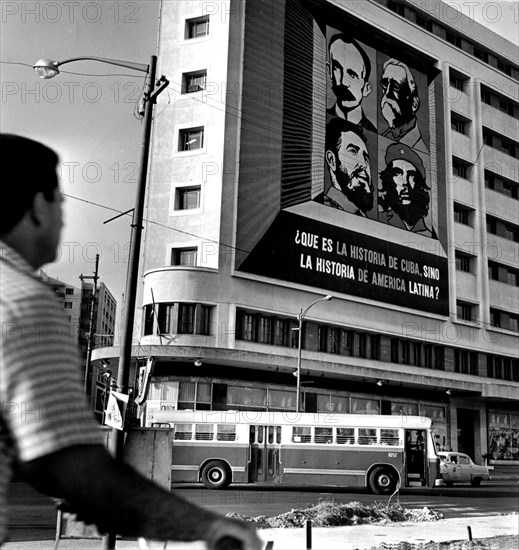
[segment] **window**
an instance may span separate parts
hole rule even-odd
[[[197,266],[197,254],[198,250],[197,247],[187,247],[185,248],[176,248],[172,249],[171,256],[171,266]]]
[[[67,295],[74,295],[74,289],[72,288],[66,288],[65,293]]]
[[[370,358],[375,360],[379,360],[380,358],[380,345],[381,341],[380,336],[374,335],[370,335]]]
[[[473,312],[473,305],[458,301],[457,304],[457,318],[461,320],[470,321],[474,321]]]
[[[484,62],[484,63],[488,63],[489,61],[488,52],[481,50],[477,48],[474,48],[474,56],[478,59]]]
[[[380,437],[380,441],[381,445],[398,446],[399,444],[399,434],[397,429],[381,429]]]
[[[236,425],[228,424],[217,424],[217,441],[236,441],[237,436],[236,431]]]
[[[416,16],[416,23],[421,27],[430,32],[432,32],[433,28],[432,21],[420,16]]]
[[[178,405],[178,410],[211,410],[211,383],[193,382],[179,382]]]
[[[154,316],[155,318],[154,312],[153,305],[145,305],[144,308],[144,329],[143,335],[149,335],[153,334],[154,324]]]
[[[337,444],[348,444],[352,445],[355,444],[355,428],[337,428]]]
[[[507,284],[514,286],[519,286],[519,272],[514,270],[508,269],[507,270],[507,278],[506,280]]]
[[[182,79],[182,93],[185,94],[193,93],[207,89],[206,88],[207,72],[204,68],[204,70],[193,72],[187,73],[183,73]]]
[[[460,205],[455,204],[454,207],[454,221],[461,224],[470,226],[470,210],[460,206]]]
[[[214,435],[214,424],[195,424],[195,440],[202,440],[209,441],[213,439]]]
[[[243,313],[241,325],[241,339],[248,341],[255,341],[256,337],[257,315],[249,313]]]
[[[358,443],[361,445],[377,445],[377,432],[376,428],[359,428],[359,432]]]
[[[501,327],[502,325],[502,319],[501,312],[495,309],[491,308],[490,311],[490,324],[495,327]]]
[[[514,315],[510,315],[509,324],[509,330],[516,332],[519,332],[519,316]]]
[[[391,362],[395,363],[399,363],[400,361],[400,341],[397,339],[392,339],[391,342]]]
[[[402,341],[401,344],[401,359],[403,364],[407,364],[407,365],[411,364],[411,349],[410,342],[408,341]]]
[[[465,374],[470,374],[475,375],[478,371],[478,356],[477,352],[470,352],[466,350],[461,350],[457,349],[454,351],[455,367],[455,372]]]
[[[421,354],[422,348],[421,343],[417,342],[413,342],[412,345],[412,364],[415,366],[421,366]]]
[[[470,179],[470,166],[453,157],[452,167],[453,175],[460,178],[466,179]]]
[[[314,442],[317,444],[329,444],[333,443],[333,428],[329,427],[315,427]]]
[[[204,127],[194,127],[196,128],[181,129],[179,132],[179,138],[178,151],[190,151],[199,149],[203,148],[204,144]]]
[[[492,105],[492,95],[490,91],[488,90],[481,90],[481,101],[489,105]]]
[[[362,358],[366,358],[367,356],[367,334],[361,332],[358,336],[358,343],[359,347],[358,352],[358,356]]]
[[[471,273],[472,271],[473,258],[471,256],[463,254],[457,251],[456,250],[455,256],[456,270]]]
[[[500,100],[499,105],[499,109],[507,114],[512,117],[514,116],[514,105],[503,100]]]
[[[517,242],[519,242],[519,228],[510,224],[503,224],[504,226],[504,237],[507,239]]]
[[[196,304],[179,304],[179,309],[178,328],[177,332],[180,334],[195,334],[195,320]]]
[[[188,39],[198,38],[209,34],[209,15],[188,19],[186,21],[186,27],[185,38]]]
[[[467,134],[467,122],[464,120],[460,118],[453,115],[451,115],[451,128],[452,130],[462,134],[465,135]],[[465,177],[467,176],[463,176],[461,177]]]
[[[311,443],[311,427],[293,426],[292,432],[292,441],[295,443]]]
[[[510,182],[510,183],[502,181],[502,187],[499,191],[503,193],[505,195],[516,200],[519,198],[519,185],[518,185],[514,182],[515,183]]]
[[[511,76],[512,70],[512,69],[511,65],[505,63],[499,60],[498,60],[497,64],[498,70],[499,70],[510,76]]]
[[[64,308],[67,309],[72,309],[73,303],[71,302],[64,302]]]
[[[405,17],[405,7],[404,5],[394,1],[390,0],[388,3],[388,8],[402,17]]]
[[[517,157],[517,149],[516,144],[510,141],[503,138],[501,140],[501,150],[507,154],[515,158]]]
[[[189,187],[177,188],[175,192],[175,210],[185,210],[196,209],[200,207],[201,186],[195,186]]]
[[[500,280],[499,275],[499,266],[497,263],[489,261],[488,266],[488,271],[489,279],[493,280],[498,281]]]
[[[272,318],[263,316],[261,316],[259,322],[259,335],[258,339],[260,343],[271,344],[273,339],[272,336]]]
[[[439,346],[435,346],[434,349],[434,361],[433,368],[437,370],[445,370],[445,350],[443,347]]]
[[[174,440],[191,440],[192,438],[193,424],[175,424],[174,431]]]
[[[288,347],[289,345],[290,321],[285,319],[276,319],[274,325],[274,345],[284,346]]]
[[[465,89],[465,83],[466,79],[451,73],[449,77],[449,81],[450,85],[451,86],[456,89],[463,92]]]
[[[455,35],[449,32],[447,32],[446,36],[446,40],[451,44],[458,48],[461,48],[461,37]]]

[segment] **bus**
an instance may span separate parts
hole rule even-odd
[[[391,494],[401,487],[432,487],[442,485],[440,462],[434,442],[431,419],[417,416],[403,416],[253,411],[165,410],[152,412],[151,427],[161,429],[169,429],[172,448],[171,483],[202,482],[209,489],[222,489],[233,483],[328,486],[345,487],[366,487],[376,494]]]

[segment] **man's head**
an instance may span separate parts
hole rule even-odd
[[[425,217],[428,213],[430,201],[429,188],[426,183],[426,174],[423,162],[417,153],[404,144],[394,143],[387,148],[385,157],[386,167],[380,174],[382,184],[379,190],[379,204],[385,209],[391,209],[398,214],[403,221],[410,227],[414,226],[419,219]]]
[[[371,70],[371,64],[368,56],[358,43],[347,34],[337,34],[331,38],[328,49],[329,57],[327,64],[327,69],[332,82],[332,90],[337,99],[337,106],[345,114],[360,106],[362,101],[373,89],[368,81]]]
[[[59,159],[55,152],[42,144],[24,137],[10,134],[0,134],[0,149],[4,158],[2,183],[4,190],[0,213],[0,237],[8,243],[23,236],[24,244],[24,250],[18,250],[36,268],[55,259],[62,226],[61,198],[56,170]]]
[[[333,185],[339,188],[349,201],[353,203],[358,209],[365,213],[373,207],[373,189],[370,166],[370,160],[365,138],[358,126],[342,119],[334,118],[328,124],[326,130],[326,151],[325,155]]]
[[[382,113],[390,128],[397,128],[402,126],[412,120],[415,116],[420,104],[415,80],[409,68],[403,63],[395,59],[389,59],[384,63],[381,81],[382,96],[381,103],[381,107]]]

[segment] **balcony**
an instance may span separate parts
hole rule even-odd
[[[467,206],[475,207],[474,196],[474,184],[467,179],[452,175],[452,195],[454,201]]]
[[[473,301],[478,299],[479,292],[478,291],[477,278],[475,274],[463,272],[464,271],[456,271],[456,298],[468,301]]]
[[[452,151],[453,155],[461,159],[468,161],[472,161],[472,154],[471,139],[466,135],[456,131],[452,129],[451,133],[452,147]],[[470,126],[470,123],[466,123],[467,131]]]
[[[489,170],[502,177],[513,181],[517,181],[517,175],[519,172],[519,160],[507,154],[492,147],[484,145],[483,150],[483,154],[482,156],[484,164],[484,168]]]
[[[490,189],[486,189],[486,209],[487,213],[492,215],[495,217],[516,225],[519,218],[519,201]]]
[[[519,134],[519,121],[506,113],[495,107],[493,107],[485,103],[482,103],[482,125],[494,131],[499,134],[516,141]]]
[[[470,119],[472,117],[472,113],[470,96],[466,93],[452,86],[449,86],[448,89],[447,101],[450,108]]]
[[[518,287],[501,282],[492,280],[489,283],[489,296],[490,306],[503,310],[510,311],[519,311],[519,287]]]

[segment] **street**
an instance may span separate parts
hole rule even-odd
[[[388,498],[371,494],[366,490],[353,488],[347,489],[323,489],[269,487],[233,486],[225,490],[217,491],[205,489],[202,485],[174,486],[175,491],[184,498],[201,506],[223,514],[232,512],[247,516],[257,516],[261,515],[274,516],[288,511],[294,508],[301,508],[316,502],[320,499],[333,498],[336,502],[344,503],[356,501],[365,504],[377,502],[387,503]],[[445,518],[474,517],[488,515],[496,515],[516,512],[519,492],[517,481],[485,481],[482,486],[474,488],[467,484],[447,488],[429,489],[403,489],[392,501],[408,508],[419,508],[428,507],[443,514]],[[14,482],[9,493],[10,509],[9,529],[11,541],[34,540],[51,540],[55,537],[56,510],[52,501],[21,482]]]

